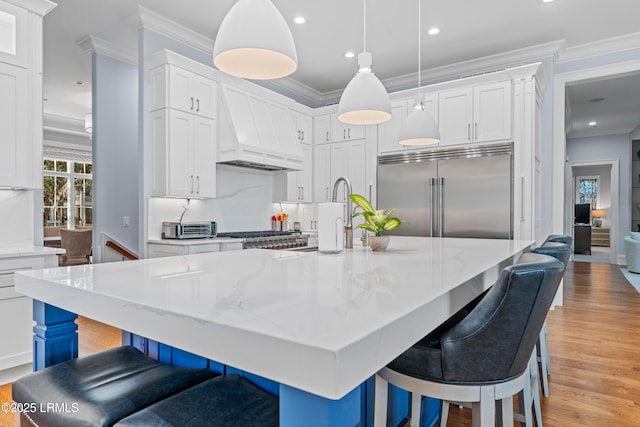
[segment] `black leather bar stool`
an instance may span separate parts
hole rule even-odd
[[[201,426],[232,427],[240,426],[263,427],[279,427],[279,398],[260,389],[238,375],[225,375],[204,382],[172,396],[142,410],[118,422],[115,427],[124,427],[159,426],[166,427]]]
[[[513,425],[513,410],[512,397],[522,390],[527,390],[530,366],[535,364],[535,346],[543,323],[561,280],[564,267],[561,262],[549,256],[532,253],[524,253],[517,263],[504,269],[495,284],[468,314],[457,323],[436,329],[376,374],[375,401],[375,427],[386,425],[388,383],[392,384],[412,392],[412,419],[419,420],[419,396],[429,396],[447,401],[460,402],[472,402],[474,425],[494,426],[496,401],[501,404],[501,418],[505,425]]]
[[[85,426],[108,427],[131,414],[187,388],[218,375],[212,371],[205,369],[188,368],[170,365],[151,359],[133,347],[125,346],[107,350],[84,357],[61,363],[23,377],[14,383],[12,389],[13,400],[35,410],[20,418],[20,422],[28,422],[43,427],[76,427]],[[47,405],[57,405],[55,410],[47,411]]]

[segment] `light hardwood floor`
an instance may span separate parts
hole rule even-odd
[[[541,397],[544,427],[570,427],[575,426],[598,427],[632,427],[640,426],[640,345],[640,295],[624,278],[618,266],[608,264],[575,262],[570,264],[565,275],[564,305],[550,312],[548,319],[549,342],[551,358],[550,398]],[[120,344],[120,330],[81,318],[79,324],[80,355],[85,354]],[[460,409],[452,405],[450,411],[449,426],[471,426],[470,409]],[[10,386],[2,386],[0,390],[0,402],[10,401]],[[0,413],[0,426],[13,427],[13,417]]]

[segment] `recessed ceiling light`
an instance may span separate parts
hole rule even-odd
[[[592,127],[596,127],[597,126],[597,122],[596,121],[592,121],[587,124]]]
[[[439,34],[440,30],[439,28],[435,27],[428,29],[428,34],[431,35],[435,35]]]
[[[542,0],[543,3],[550,3],[554,1],[555,0]]]
[[[355,53],[351,51],[348,51],[343,55],[347,58],[353,58],[355,55]]]
[[[302,24],[306,22],[306,20],[305,18],[301,16],[298,16],[294,18],[294,22],[297,24]]]
[[[589,100],[589,102],[595,103],[596,102],[600,102],[604,100],[606,98],[600,97],[596,98],[594,98]]]

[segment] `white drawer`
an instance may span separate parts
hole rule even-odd
[[[25,297],[25,295],[16,292],[14,286],[8,286],[6,287],[0,287],[0,300],[2,300],[21,297]]]
[[[17,271],[21,271],[44,268],[45,264],[44,258],[40,257],[22,257],[20,258],[13,258],[0,260],[0,300],[1,300],[25,296],[16,292],[15,293],[14,285],[15,281],[14,274]]]

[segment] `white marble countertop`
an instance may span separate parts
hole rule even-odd
[[[493,283],[501,266],[507,265],[533,242],[500,240],[392,237],[387,252],[373,252],[360,246],[338,254],[260,250],[222,252],[20,272],[16,274],[16,290],[47,303],[330,399],[340,398],[357,386]]]
[[[56,255],[65,253],[65,249],[28,245],[19,245],[17,246],[0,246],[0,258],[22,257],[29,256]]]
[[[148,240],[148,243],[159,244],[163,244],[180,246],[193,245],[213,244],[236,243],[244,241],[240,238],[214,237],[215,238],[192,239],[164,239]]]

